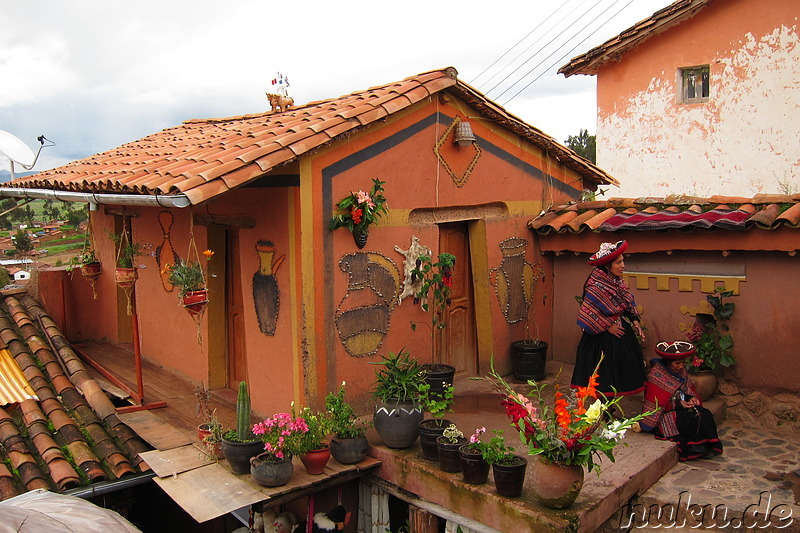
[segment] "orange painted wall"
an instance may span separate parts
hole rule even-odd
[[[366,401],[376,367],[366,364],[383,354],[406,347],[423,363],[431,360],[432,336],[423,323],[431,320],[410,298],[392,310],[388,333],[376,355],[355,358],[346,352],[337,333],[334,316],[347,291],[348,276],[338,267],[340,258],[357,250],[349,230],[327,230],[335,202],[353,190],[371,188],[374,176],[384,180],[390,215],[371,230],[366,252],[376,252],[393,261],[402,277],[403,257],[393,247],[408,248],[413,234],[437,252],[438,228],[432,219],[419,215],[419,210],[460,208],[455,218],[479,219],[475,206],[491,205],[495,214],[479,223],[472,247],[475,286],[488,296],[478,313],[492,322],[482,343],[481,374],[493,353],[501,370],[510,370],[508,342],[525,337],[525,322],[507,324],[488,274],[504,259],[498,244],[505,239],[520,236],[529,242],[524,254],[528,263],[541,265],[544,275],[535,286],[533,309],[529,314],[530,330],[547,341],[551,335],[552,258],[540,255],[537,241],[527,229],[527,221],[546,207],[576,195],[584,186],[576,175],[519,138],[481,120],[470,119],[483,151],[466,183],[459,188],[437,160],[432,148],[456,115],[467,118],[477,114],[456,99],[445,105],[436,98],[302,159],[299,165],[299,186],[241,188],[203,206],[172,210],[171,241],[179,256],[186,257],[191,213],[247,217],[256,222],[253,229],[239,229],[248,377],[251,386],[253,410],[261,416],[288,409],[291,401],[320,407],[325,394],[346,380],[351,401]],[[154,254],[162,239],[157,208],[136,208],[139,216],[132,219],[134,240],[148,244],[148,254],[136,262],[141,266],[136,291],[143,356],[192,382],[207,381],[209,370],[209,338],[208,313],[201,323],[202,344],[198,344],[195,323],[178,303],[176,294],[163,291]],[[93,217],[105,270],[99,289],[99,300],[93,300],[84,280],[78,274],[68,285],[69,316],[68,333],[72,338],[105,338],[117,342],[117,294],[112,275],[114,249],[104,230],[113,227],[113,217],[98,212]],[[255,247],[259,240],[273,241],[277,256],[287,256],[276,274],[281,294],[277,329],[273,337],[260,332],[252,294],[252,278],[260,263]],[[443,157],[460,175],[475,154],[474,149],[456,150],[450,137],[442,146]],[[198,250],[207,248],[207,228],[195,225],[194,234]],[[415,333],[409,326],[411,319],[420,324]],[[542,168],[552,179],[541,178]]]
[[[735,372],[726,374],[744,387],[765,390],[800,391],[800,371],[792,347],[800,343],[800,333],[796,326],[796,315],[791,304],[800,298],[800,285],[793,282],[799,259],[782,252],[732,252],[724,257],[721,252],[705,251],[677,252],[671,255],[661,252],[642,254],[632,245],[633,254],[626,254],[626,269],[633,270],[644,261],[677,271],[699,269],[723,271],[741,267],[747,280],[740,284],[740,294],[727,300],[736,305],[735,312],[730,324],[734,343],[734,354],[738,362]],[[681,307],[696,308],[707,298],[700,290],[700,281],[693,281],[692,292],[678,291],[678,279],[670,279],[668,291],[657,290],[653,281],[647,290],[642,290],[634,280],[629,284],[638,304],[643,310],[643,324],[647,329],[646,358],[654,357],[653,347],[660,340],[673,340],[686,338],[680,325],[690,326],[695,319],[681,312]],[[576,323],[578,305],[574,297],[581,294],[583,283],[592,269],[586,263],[589,253],[577,255],[569,253],[555,257],[557,276],[554,288],[553,331],[553,356],[556,361],[572,364],[581,332]]]

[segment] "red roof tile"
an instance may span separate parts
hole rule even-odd
[[[279,165],[289,162],[347,132],[370,125],[389,115],[403,110],[441,91],[451,92],[477,109],[480,113],[544,150],[589,181],[600,184],[617,184],[616,180],[544,133],[515,117],[468,85],[458,80],[456,69],[447,68],[419,74],[400,81],[374,87],[337,98],[310,103],[279,113],[262,113],[226,118],[194,119],[116,148],[57,168],[17,179],[6,186],[66,190],[85,192],[114,192],[149,195],[185,194],[194,205],[258,178]]]
[[[529,227],[541,235],[552,232],[579,232],[586,230],[609,232],[627,230],[640,231],[699,228],[708,229],[725,229],[733,231],[744,231],[752,228],[773,229],[780,227],[800,228],[800,195],[759,195],[753,198],[741,198],[725,197],[697,198],[675,197],[638,199],[628,198],[612,198],[604,202],[588,202],[567,204],[553,207],[528,223]]]

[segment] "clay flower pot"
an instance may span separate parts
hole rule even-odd
[[[331,454],[330,446],[327,445],[323,448],[309,451],[301,455],[300,459],[309,475],[318,475],[322,474],[330,458]]]
[[[582,489],[584,477],[584,470],[582,466],[576,465],[567,465],[538,458],[534,463],[532,471],[532,481],[531,485],[535,498],[546,507],[556,509],[566,509],[572,505]]]
[[[291,458],[278,459],[266,452],[258,455],[250,459],[250,473],[254,480],[264,487],[275,487],[285,485],[291,478],[294,471],[294,467]]]

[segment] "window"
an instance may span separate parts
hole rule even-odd
[[[680,103],[700,103],[708,101],[709,93],[709,65],[704,66],[690,67],[680,69],[681,92],[680,99]]]

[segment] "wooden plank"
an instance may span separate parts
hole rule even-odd
[[[166,450],[188,445],[193,441],[183,432],[179,431],[150,412],[145,410],[119,414],[119,418],[128,425],[142,438],[152,446],[160,450]]]
[[[158,450],[154,450],[140,453],[140,455],[159,477],[165,477],[184,472],[210,464],[214,463],[215,459],[206,454],[198,445],[194,444],[164,451]]]
[[[265,500],[265,495],[241,478],[233,475],[219,464],[212,464],[176,475],[163,478],[155,478],[155,482],[175,501],[197,521],[201,523],[223,515],[235,510]]]

